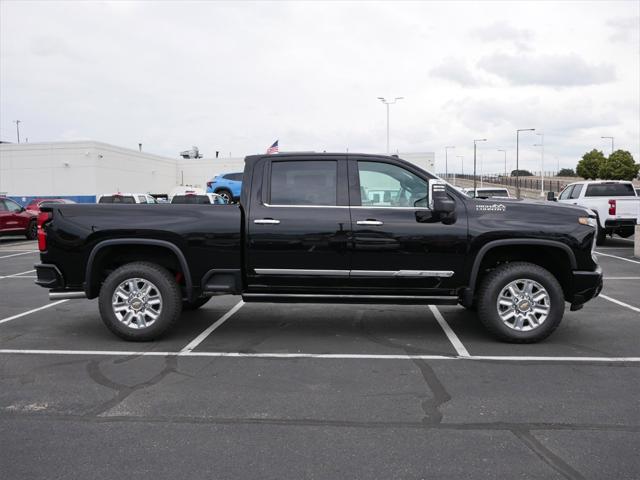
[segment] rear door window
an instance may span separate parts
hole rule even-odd
[[[270,192],[270,205],[327,206],[337,206],[337,162],[334,160],[310,161],[274,161],[271,165]]]
[[[225,177],[227,180],[236,181],[242,181],[243,175],[243,173],[233,173],[225,176]]]
[[[635,196],[634,188],[631,184],[621,183],[604,183],[600,184],[592,184],[587,186],[585,197],[608,197],[631,196]]]

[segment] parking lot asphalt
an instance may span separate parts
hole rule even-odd
[[[198,311],[184,313],[178,326],[157,343],[133,344],[117,339],[101,324],[96,301],[49,302],[45,290],[33,284],[33,265],[38,259],[34,242],[0,238],[0,470],[2,478],[105,478],[143,476],[157,478],[502,478],[637,479],[640,475],[640,259],[632,258],[633,243],[616,238],[597,250],[606,277],[603,294],[576,312],[567,312],[561,326],[547,341],[532,345],[514,345],[497,342],[483,329],[473,314],[460,307],[440,306],[239,304],[239,297],[217,296]]]

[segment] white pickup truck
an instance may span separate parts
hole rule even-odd
[[[560,192],[557,202],[578,205],[590,209],[596,213],[598,218],[597,245],[604,244],[607,234],[613,235],[615,233],[624,238],[633,235],[636,224],[640,223],[640,200],[631,181],[580,181],[568,185]]]

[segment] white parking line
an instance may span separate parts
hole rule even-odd
[[[431,311],[439,324],[445,333],[447,337],[460,357],[470,357],[469,353],[457,336],[450,327],[442,315],[439,311],[436,306],[432,305],[428,305]]]
[[[605,277],[602,279],[607,280],[640,280],[640,277]]]
[[[10,254],[12,255],[1,256],[0,259],[8,258],[17,256],[29,254],[38,252],[38,250],[31,250],[33,251],[28,251],[20,253]]]
[[[630,259],[614,255],[604,253],[596,251],[593,252],[598,255],[610,257],[629,262],[637,264],[640,264],[640,261]]]
[[[640,308],[638,308],[615,299],[602,294],[598,296],[607,300],[611,302],[630,309],[639,313],[640,313]]]
[[[182,349],[180,353],[185,354],[191,352],[215,330],[221,325],[235,313],[245,304],[241,299],[239,302],[216,321]]]
[[[35,312],[43,310],[60,304],[68,301],[68,299],[64,299],[54,302],[50,303],[41,307],[36,308],[16,315],[2,319],[0,320],[0,324],[1,324],[17,319]]]
[[[75,350],[49,350],[27,349],[0,349],[0,354],[49,355],[126,356],[154,356],[165,357],[169,356],[202,357],[254,358],[263,359],[327,359],[380,360],[457,360],[515,362],[583,362],[626,363],[640,363],[640,357],[582,357],[576,356],[570,357],[548,356],[488,356],[484,355],[474,356],[432,355],[386,354],[324,354],[302,353],[256,353],[222,352],[146,351],[129,351]]]
[[[35,272],[35,270],[28,270],[30,271],[26,271],[14,274],[4,276],[0,276],[0,279],[11,278],[12,278],[16,277],[21,278],[20,276],[24,275],[25,274]],[[23,278],[35,278],[35,276],[29,276],[31,277],[21,277]]]

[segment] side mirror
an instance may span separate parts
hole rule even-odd
[[[547,200],[550,201],[557,201],[556,197],[555,196],[555,192],[551,191],[550,191],[548,192],[547,193]]]
[[[456,207],[456,203],[446,192],[446,184],[439,180],[429,180],[429,204],[434,216],[444,223],[449,224],[454,223],[456,219],[455,211]]]

